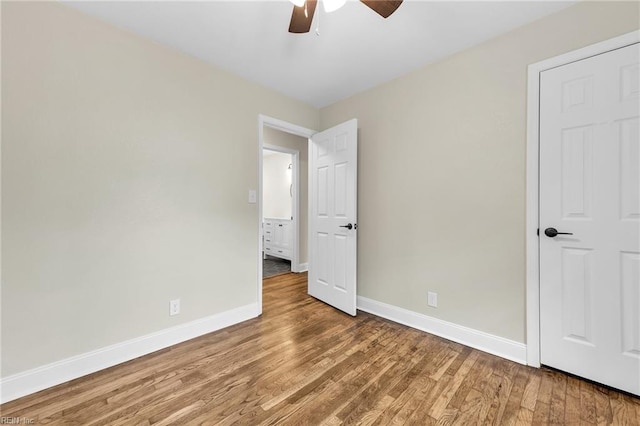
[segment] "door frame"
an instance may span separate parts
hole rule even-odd
[[[258,191],[257,201],[258,207],[258,222],[257,279],[257,299],[259,315],[262,314],[262,308],[263,304],[262,295],[262,287],[263,273],[262,269],[263,255],[262,227],[263,213],[263,149],[266,148],[277,151],[290,153],[288,149],[266,144],[264,142],[264,126],[280,131],[309,139],[316,131],[275,118],[262,114],[258,114]],[[295,198],[294,205],[294,259],[292,259],[292,271],[295,263],[295,268],[299,271],[299,233],[297,225],[299,223],[298,218],[300,209],[298,196],[299,192],[299,151],[294,154],[294,164],[292,172],[292,179],[295,189],[294,194]]]
[[[638,30],[573,51],[569,52],[535,63],[528,66],[527,113],[526,159],[526,304],[526,364],[535,367],[540,367],[540,287],[539,238],[538,234],[539,224],[539,119],[540,97],[540,73],[544,71],[634,44],[640,42],[640,30]]]

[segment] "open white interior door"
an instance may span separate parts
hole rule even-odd
[[[357,207],[357,120],[354,119],[312,136],[309,149],[310,191],[309,254],[308,294],[351,315],[356,316]]]

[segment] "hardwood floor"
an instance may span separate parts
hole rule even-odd
[[[35,424],[65,425],[274,424],[300,425],[369,424],[375,425],[406,424],[508,425],[513,424],[607,424],[640,425],[640,400],[555,371],[530,368],[361,312],[354,319],[306,295],[306,274],[287,274],[264,280],[264,314],[260,317],[0,406],[2,416],[33,418]]]

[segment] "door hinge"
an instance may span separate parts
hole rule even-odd
[[[540,230],[538,227],[537,232],[537,236],[539,236],[539,232]]]

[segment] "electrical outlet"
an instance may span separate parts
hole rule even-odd
[[[175,299],[170,301],[170,316],[176,315],[180,313],[180,299]]]
[[[427,297],[428,297],[427,302],[429,307],[430,306],[436,308],[437,308],[437,297],[438,297],[437,293],[433,292],[428,292]]]

